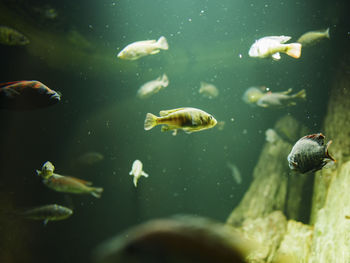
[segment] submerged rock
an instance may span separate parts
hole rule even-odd
[[[282,242],[280,243],[275,255],[274,256],[273,261],[277,261],[277,260],[281,261],[287,257],[293,262],[303,263],[308,261],[310,253],[313,234],[313,227],[297,222],[293,220],[289,220],[287,224],[287,229],[284,235]]]
[[[94,262],[101,263],[115,263],[119,262],[126,263],[130,262],[155,263],[192,263],[233,262],[231,263],[245,262],[245,256],[251,247],[232,227],[205,218],[190,216],[178,216],[168,219],[159,219],[150,221],[135,227],[100,245],[96,250],[94,256]]]
[[[286,218],[281,211],[275,211],[267,216],[259,218],[253,219],[248,219],[244,221],[240,230],[245,238],[252,240],[258,243],[257,248],[247,255],[247,262],[270,262],[278,248],[282,240],[286,230],[287,224]]]
[[[261,153],[257,164],[254,169],[253,174],[254,179],[239,205],[233,210],[227,221],[230,224],[234,226],[240,226],[245,219],[253,219],[267,216],[272,212],[276,210],[282,211],[287,215],[288,219],[295,219],[299,220],[305,218],[303,214],[308,203],[311,203],[311,191],[304,195],[305,187],[311,177],[293,176],[290,175],[290,169],[287,161],[287,157],[292,148],[292,141],[300,136],[302,131],[303,132],[308,130],[291,116],[287,115],[277,121],[274,128],[278,135],[273,143],[269,142],[265,143]],[[306,201],[301,203],[302,199]]]

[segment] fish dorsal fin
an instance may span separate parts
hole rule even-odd
[[[178,108],[176,109],[168,110],[164,110],[159,112],[160,116],[163,117],[175,112],[185,109],[186,108]]]
[[[153,44],[157,42],[156,40],[146,40],[142,41],[139,41],[145,44]]]
[[[324,143],[324,140],[325,136],[321,133],[317,133],[319,134],[313,134],[305,136],[302,138],[309,139],[315,141],[321,145],[325,144]]]
[[[15,84],[22,82],[25,82],[23,81],[14,81],[10,82],[0,83],[0,88],[1,88]]]
[[[292,92],[292,88],[290,88],[286,91],[280,93],[286,95],[287,95],[291,93]]]
[[[280,60],[281,58],[280,53],[278,52],[276,53],[275,53],[272,55],[270,56],[275,60]]]
[[[284,43],[291,39],[291,37],[290,36],[286,36],[282,35],[283,36],[272,36],[264,37],[275,41],[278,41],[280,43]]]
[[[78,182],[83,184],[87,186],[91,186],[92,184],[92,182],[88,181],[78,178],[70,176],[63,176],[65,177]]]

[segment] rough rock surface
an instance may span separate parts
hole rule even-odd
[[[279,120],[275,126],[275,130],[279,133],[279,138],[273,143],[267,142],[264,146],[257,164],[253,172],[254,180],[239,205],[232,212],[227,221],[230,224],[234,226],[240,226],[246,218],[253,219],[265,216],[276,210],[284,211],[288,218],[299,219],[300,207],[306,204],[301,202],[303,186],[308,178],[302,176],[294,177],[290,175],[290,169],[287,161],[287,157],[293,146],[291,142],[296,140],[307,133],[307,129],[301,125],[292,117],[287,115]]]
[[[293,262],[304,263],[308,262],[312,240],[313,233],[313,229],[311,226],[300,223],[293,220],[289,220],[287,225],[287,229],[276,253],[273,260],[274,261],[280,260],[282,263],[282,259],[288,257]]]
[[[350,197],[349,192],[350,186],[350,182],[349,178],[350,174],[350,160],[342,165],[337,170],[333,172],[323,208],[317,211],[314,229],[314,236],[309,263],[342,262],[350,262]]]
[[[276,211],[265,217],[254,219],[246,219],[243,223],[241,228],[239,228],[245,238],[252,240],[258,244],[257,248],[250,253],[247,257],[247,261],[256,263],[259,262],[271,262],[278,247],[285,233],[287,225],[287,221],[284,215],[280,211]]]

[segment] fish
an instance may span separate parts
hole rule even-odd
[[[51,205],[47,205],[36,207],[19,212],[16,212],[16,214],[23,217],[28,219],[39,220],[43,220],[45,225],[50,221],[55,221],[67,219],[69,217],[73,214],[73,210],[67,207],[55,204],[49,204]]]
[[[41,82],[34,80],[29,81],[25,80],[23,81],[16,81],[12,82],[0,83],[0,109],[17,110],[30,110],[47,107],[53,105],[57,103],[61,100],[61,94],[49,88]]]
[[[132,168],[130,172],[128,174],[133,176],[133,183],[136,188],[137,186],[138,180],[143,176],[147,178],[149,177],[149,175],[143,171],[143,165],[141,161],[139,160],[135,160],[132,165]]]
[[[45,5],[43,6],[33,7],[33,11],[46,19],[53,20],[57,18],[58,17],[58,13],[57,10],[49,5]]]
[[[79,164],[86,165],[90,165],[88,166],[94,165],[104,160],[104,156],[101,153],[97,152],[87,152],[79,156],[78,160]]]
[[[297,59],[301,56],[301,51],[302,45],[299,43],[290,43],[284,44],[291,39],[291,36],[281,36],[269,36],[261,38],[255,41],[255,42],[250,48],[249,53],[248,53],[250,57],[259,58],[268,58],[272,57],[275,60],[280,60],[280,53],[285,53],[290,56]]]
[[[4,26],[0,26],[0,44],[11,46],[22,46],[27,45],[31,42],[30,41],[25,35],[14,29],[10,27]]]
[[[304,89],[295,94],[288,95],[292,92],[292,89],[288,89],[287,91],[281,92],[269,92],[265,94],[261,97],[259,99],[256,103],[257,106],[267,108],[281,108],[289,106],[295,106],[297,102],[298,101],[307,99],[306,98],[306,92]]]
[[[37,170],[37,174],[43,178],[42,182],[49,188],[56,191],[60,192],[78,194],[90,194],[96,198],[100,198],[104,188],[98,187],[92,187],[92,182],[86,181],[85,180],[70,176],[64,176],[54,173],[45,176],[45,171],[42,170],[41,172]]]
[[[169,48],[166,38],[162,36],[157,40],[159,41],[153,40],[147,40],[134,42],[128,45],[118,53],[117,57],[120,59],[129,60],[136,60],[140,58],[148,55],[152,55],[156,54],[160,52],[160,50],[168,50]]]
[[[290,169],[294,171],[299,173],[304,174],[317,171],[321,169],[328,163],[332,161],[335,162],[337,161],[329,154],[328,150],[332,140],[328,141],[326,145],[324,142],[325,136],[321,133],[304,136],[296,142],[287,158],[289,165]]]
[[[274,143],[280,138],[276,131],[273,129],[270,128],[265,131],[265,137],[266,141],[270,143]]]
[[[217,120],[210,114],[203,111],[199,109],[189,107],[181,108],[160,111],[160,118],[148,112],[144,123],[144,129],[149,130],[158,125],[163,125],[161,130],[162,132],[172,130],[174,131],[173,135],[176,135],[178,129],[182,130],[189,134],[195,132],[212,128],[217,124]]]
[[[54,165],[49,161],[48,161],[43,164],[41,172],[40,170],[36,170],[37,175],[43,177],[43,178],[47,178],[53,175],[53,173],[55,169]]]
[[[162,74],[164,75],[158,77],[157,79],[147,82],[141,86],[137,92],[137,97],[143,99],[148,98],[154,94],[159,92],[162,89],[168,86],[169,84],[169,80],[166,74]]]
[[[297,41],[298,43],[302,44],[303,48],[305,46],[310,46],[314,44],[315,44],[323,39],[330,39],[329,30],[329,28],[325,29],[327,30],[320,31],[322,30],[316,31],[311,31],[303,34]]]
[[[199,93],[205,97],[211,99],[215,98],[219,95],[219,91],[216,87],[215,85],[208,83],[204,82],[200,82],[200,86]]]
[[[240,172],[237,166],[234,164],[230,162],[227,162],[227,167],[231,170],[232,176],[237,184],[241,184],[242,182],[242,177]]]
[[[264,94],[263,90],[262,92],[262,87],[249,87],[245,92],[242,97],[242,100],[246,103],[252,105],[256,105],[256,103]]]

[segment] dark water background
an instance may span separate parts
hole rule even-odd
[[[95,65],[91,65],[90,71],[68,71],[52,68],[46,64],[45,58],[33,57],[23,48],[0,46],[0,81],[36,79],[63,93],[63,101],[59,104],[47,109],[24,112],[1,111],[0,143],[1,147],[0,190],[8,195],[14,208],[55,203],[68,206],[65,196],[45,187],[35,173],[47,159],[53,162],[58,174],[67,174],[92,181],[105,189],[101,199],[90,196],[71,196],[75,214],[65,221],[50,222],[45,228],[41,222],[21,221],[22,237],[28,262],[88,262],[92,249],[103,240],[145,220],[181,213],[195,214],[224,221],[243,196],[252,179],[252,172],[265,140],[265,130],[272,127],[277,119],[289,113],[315,132],[322,132],[322,122],[326,111],[330,85],[334,79],[335,66],[342,50],[348,24],[345,14],[346,1],[197,1],[193,0],[161,1],[141,0],[111,1],[2,1],[18,12],[23,12],[23,18],[41,30],[61,33],[73,28],[89,39],[95,39],[114,51],[109,55],[115,58],[120,49],[131,42],[147,39],[158,39],[162,34],[168,39],[170,50],[134,62],[116,61],[121,64],[134,63],[138,65],[135,72],[117,71],[109,76],[92,74]],[[176,137],[161,132],[158,127],[146,132],[142,127],[147,112],[157,113],[161,110],[184,106],[198,107],[226,122],[224,131],[213,129],[189,135],[180,132]],[[331,41],[326,40],[311,48],[302,51],[302,57],[298,60],[282,55],[281,61],[257,60],[248,57],[247,52],[255,39],[269,35],[290,35],[294,41],[306,31],[326,28],[330,26]],[[241,101],[242,94],[249,86],[267,85],[274,91],[306,89],[308,101],[292,108],[276,110],[253,108]],[[170,80],[170,86],[144,102],[135,97],[139,85],[166,72]],[[38,6],[48,4],[58,10],[58,23],[40,23],[31,14],[31,6]],[[96,151],[105,155],[105,160],[93,167],[76,167],[73,161],[85,151]],[[140,159],[150,177],[140,179],[138,189],[134,188],[129,172],[134,159]],[[217,99],[209,100],[198,96],[199,81],[213,82],[221,92]],[[240,186],[235,183],[226,165],[227,161],[235,163],[242,173],[243,181]],[[183,57],[172,54],[172,49],[184,50]],[[22,253],[17,246],[11,247],[13,255]],[[171,57],[171,63],[161,64],[165,56]],[[231,47],[222,50],[223,43]],[[2,226],[1,231],[9,231]],[[218,60],[208,59],[217,56]]]

